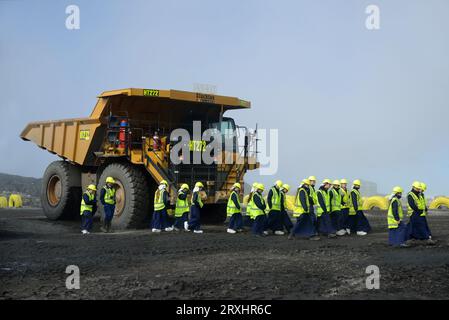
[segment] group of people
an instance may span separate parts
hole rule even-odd
[[[287,232],[290,239],[297,237],[313,240],[320,240],[320,235],[330,238],[347,235],[354,233],[360,236],[366,235],[371,229],[370,225],[363,212],[360,191],[361,182],[357,179],[353,183],[353,189],[348,192],[346,179],[332,181],[328,179],[323,180],[319,188],[315,191],[316,179],[313,175],[308,178],[303,179],[296,192],[294,200],[293,215],[297,223],[292,223],[287,211],[286,196],[291,187],[279,180],[271,187],[265,200],[263,196],[264,184],[254,183],[248,199],[247,214],[247,224],[251,226],[253,234],[260,236],[266,236],[271,232],[276,235],[283,235]]]
[[[264,237],[271,233],[275,235],[288,235],[289,240],[296,237],[319,241],[321,235],[330,238],[354,234],[365,237],[371,230],[371,226],[362,209],[361,184],[360,180],[354,180],[349,191],[347,179],[336,180],[324,179],[316,191],[315,188],[317,179],[313,176],[302,180],[296,191],[293,208],[293,216],[297,222],[292,222],[288,213],[286,196],[290,190],[290,186],[279,180],[269,189],[266,199],[263,195],[266,187],[260,183],[254,183],[248,197],[245,217],[240,199],[241,185],[237,182],[231,188],[226,210],[229,219],[227,232],[233,234],[243,231],[246,226],[254,235]],[[205,186],[200,182],[196,183],[191,193],[188,184],[182,184],[177,194],[173,218],[168,213],[170,204],[167,181],[162,180],[154,194],[154,210],[151,222],[151,231],[157,233],[185,230],[201,234],[201,212],[204,205],[201,193]],[[428,244],[435,244],[426,219],[427,209],[424,193],[426,185],[416,180],[407,196],[409,222],[405,223],[401,199],[403,191],[401,187],[395,187],[391,196],[387,216],[389,235],[389,244],[393,246],[408,247],[407,241],[411,239],[426,240]],[[113,177],[108,177],[100,195],[100,201],[104,208],[102,232],[110,232],[116,203]],[[95,185],[89,185],[81,200],[82,234],[88,234],[92,227],[92,220],[96,210]]]

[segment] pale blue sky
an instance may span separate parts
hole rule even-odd
[[[381,191],[386,193],[395,185],[407,187],[416,179],[428,182],[430,195],[449,194],[448,147],[449,125],[449,0],[409,0],[381,1],[375,0],[243,1],[128,1],[120,0],[100,1],[0,1],[0,107],[2,123],[0,127],[0,172],[39,177],[54,156],[20,140],[17,136],[29,121],[88,116],[96,101],[95,96],[102,91],[125,87],[167,88],[192,90],[194,82],[216,84],[220,94],[236,96],[252,101],[253,110],[229,113],[242,125],[252,126],[257,122],[262,128],[278,128],[281,141],[279,171],[276,177],[249,176],[250,181],[257,179],[269,184],[279,177],[293,185],[310,174],[323,178],[360,178],[377,182]],[[381,15],[381,30],[371,32],[365,28],[365,7],[370,4],[379,5]],[[81,13],[81,30],[70,31],[65,28],[65,7],[71,4],[79,5]]]

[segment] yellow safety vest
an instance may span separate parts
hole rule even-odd
[[[255,218],[261,215],[265,215],[265,211],[257,207],[258,206],[254,203],[252,207],[251,214],[252,212],[251,218],[253,219],[257,219]],[[255,192],[253,195],[253,197],[258,197],[263,205],[264,203],[265,205],[265,201],[264,199],[259,193]]]
[[[269,210],[273,210],[280,211],[281,209],[281,203],[280,192],[282,191],[275,189],[277,188],[273,187],[271,189],[273,195],[271,199],[271,206],[269,209]]]
[[[163,200],[164,199],[163,195],[165,191],[164,189],[162,190],[156,190],[154,197],[154,210],[157,211],[161,210],[165,208],[165,204]]]
[[[232,191],[227,203],[227,215],[228,217],[231,216],[236,213],[240,213],[241,211],[241,209],[237,208],[235,205],[234,201],[232,200],[232,196],[235,194],[237,198],[237,200],[241,208],[241,205],[238,194],[234,191]]]
[[[359,191],[355,189],[354,189],[350,192],[349,199],[349,209],[350,207],[349,215],[356,215],[356,212],[353,206],[352,198],[354,193],[356,196],[356,201],[358,206],[358,210],[362,210],[362,201],[361,196]]]
[[[340,193],[342,202],[346,203],[341,205],[341,209],[348,209],[350,207],[349,204],[349,194],[346,189],[340,188]]]
[[[333,188],[329,190],[331,191],[333,196],[332,198],[331,209],[332,207],[332,212],[341,210],[341,202],[342,198],[340,193],[339,191]]]
[[[330,199],[329,192],[320,189],[320,190],[317,191],[317,195],[319,192],[322,196],[324,200],[327,212],[331,211],[330,210]],[[318,201],[317,216],[320,217],[324,211]]]
[[[408,195],[411,195],[413,199],[415,204],[419,210],[424,210],[422,214],[419,216],[426,216],[425,207],[425,205],[421,198],[421,196],[416,196],[416,194],[411,191],[411,192],[408,193]],[[407,205],[408,209],[407,212],[408,216],[411,216],[413,212],[413,210],[408,203],[408,201],[407,200]]]
[[[249,194],[248,203],[246,209],[246,215],[250,217],[251,219],[252,217],[252,210],[254,205],[253,196],[254,192]]]
[[[421,193],[420,196],[420,198],[422,202],[422,206],[424,211],[422,215],[421,213],[421,216],[426,216],[426,214],[425,210],[427,206],[425,197],[424,193]]]
[[[200,206],[200,208],[202,208],[204,204],[203,203],[200,195],[199,192],[200,191],[195,191],[197,192],[192,193],[191,201],[193,205],[193,197],[195,193],[198,193],[198,195],[197,200]]]
[[[188,198],[186,197],[187,198],[183,200],[178,197],[180,196],[178,196],[176,201],[175,208],[175,217],[182,217],[183,214],[190,211]],[[181,194],[185,194],[182,190],[180,193]]]
[[[106,186],[103,187],[105,191],[104,201],[106,204],[115,205],[115,196],[116,192],[115,188],[109,188]]]
[[[393,203],[396,202],[398,203],[398,211],[399,219],[402,220],[403,216],[403,210],[402,205],[400,201],[397,197],[393,197],[393,198],[390,203],[387,216],[388,226],[389,229],[393,229],[398,228],[398,224],[394,217],[392,207],[393,209]]]
[[[309,186],[309,195],[311,198],[313,202],[312,201],[311,205],[318,204],[317,195],[315,189],[311,186]]]
[[[294,216],[296,218],[301,216],[301,214],[306,213],[305,209],[304,209],[300,200],[300,192],[303,191],[305,192],[306,196],[305,195],[307,205],[309,210],[310,210],[310,207],[309,196],[306,189],[302,187],[298,189],[295,199],[293,214],[293,218]]]
[[[80,215],[82,215],[84,211],[87,211],[92,212],[93,210],[93,205],[87,205],[84,200],[84,197],[82,196],[80,211]],[[88,196],[89,200],[89,201],[93,201],[95,196],[94,194],[90,194],[89,192],[85,192],[84,194]]]

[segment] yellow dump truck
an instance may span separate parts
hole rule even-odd
[[[225,208],[230,186],[237,181],[243,185],[244,174],[248,171],[259,167],[257,160],[257,132],[236,125],[233,119],[222,116],[227,110],[250,109],[250,102],[233,97],[184,91],[130,88],[104,92],[100,95],[92,113],[88,118],[70,119],[55,121],[35,122],[28,124],[21,134],[22,139],[36,143],[39,147],[59,156],[62,160],[51,163],[44,173],[41,200],[45,215],[52,220],[78,217],[82,190],[90,183],[97,184],[98,190],[104,187],[106,176],[112,176],[117,181],[116,210],[113,222],[116,228],[136,228],[144,226],[151,218],[154,191],[161,180],[168,180],[170,199],[174,205],[180,184],[186,183],[193,188],[194,182],[201,181],[205,187],[204,199],[205,205],[204,220],[219,221],[225,219]],[[201,132],[217,132],[222,139],[204,139],[204,134],[194,136],[195,126],[199,124]],[[187,143],[178,134],[180,130],[189,134],[190,139]],[[205,151],[214,158],[212,162],[202,161]],[[103,217],[102,206],[98,205],[99,211]],[[216,148],[218,140],[222,148]],[[201,159],[194,163],[191,159]]]

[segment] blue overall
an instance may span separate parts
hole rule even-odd
[[[430,229],[429,229],[427,221],[426,216],[422,216],[417,212],[413,212],[411,216],[410,215],[410,220],[407,226],[407,239],[428,240],[431,236]]]
[[[165,208],[161,210],[154,211],[152,219],[151,227],[154,229],[162,230],[171,226],[169,222],[168,217],[167,211]]]
[[[105,204],[104,205],[104,210],[105,218],[105,222],[109,222],[112,221],[114,215],[115,209],[115,205]]]
[[[392,246],[398,246],[404,243],[407,239],[407,228],[405,224],[401,221],[398,226],[398,228],[393,228],[389,229],[389,244]]]
[[[330,214],[326,212],[323,212],[319,218],[318,216],[317,223],[318,227],[318,231],[319,233],[324,235],[335,234],[336,231],[332,223],[330,216]]]
[[[195,205],[192,205],[191,208],[191,214],[188,228],[190,229],[188,230],[200,230],[201,226],[200,219],[200,211],[201,209]]]
[[[92,228],[93,222],[93,213],[90,211],[83,211],[82,217],[81,230],[86,230],[90,232]]]
[[[175,217],[174,226],[175,228],[180,229],[184,229],[184,222],[188,221],[189,212],[184,212],[181,217]]]
[[[340,212],[341,223],[341,227],[344,229],[349,229],[349,224],[348,220],[349,212],[349,208],[342,208]]]
[[[317,233],[312,217],[310,213],[303,213],[298,217],[294,227],[292,231],[293,236],[298,236],[301,238],[309,238],[314,236],[318,234]]]
[[[229,229],[236,230],[241,230],[243,227],[243,217],[241,213],[235,213],[230,217],[229,222]]]
[[[256,235],[262,235],[264,231],[266,228],[266,224],[267,218],[265,214],[261,215],[260,215],[255,218],[252,227],[252,233]]]
[[[266,220],[266,230],[271,229],[273,232],[278,231],[282,231],[283,229],[283,218],[280,210],[278,210],[270,209],[268,216]],[[270,190],[267,197],[268,207],[272,209],[273,189],[270,189]],[[280,202],[280,203],[282,207],[283,196],[282,198],[281,191],[279,190],[275,190],[278,194],[278,198]]]

